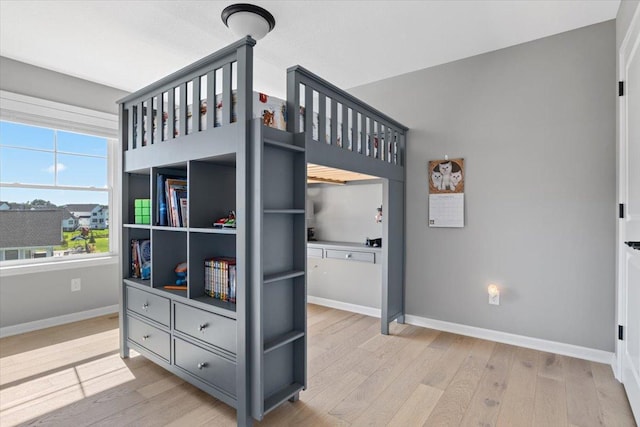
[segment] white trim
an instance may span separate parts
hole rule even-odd
[[[493,330],[416,316],[406,314],[405,322],[412,325],[442,331],[523,347],[582,359],[607,364],[614,367],[616,353],[568,344],[529,337]],[[313,296],[307,296],[307,302],[336,309],[353,312],[379,318],[381,317],[381,309],[347,303]]]
[[[4,327],[0,327],[0,338],[6,337],[42,329],[74,322],[88,319],[109,314],[118,313],[119,305],[113,305],[65,315],[29,322],[21,324]]]
[[[119,258],[117,254],[104,254],[100,256],[85,255],[76,259],[69,259],[66,257],[51,257],[46,259],[42,259],[43,262],[22,263],[13,265],[3,265],[0,269],[0,278],[29,274],[55,271],[84,268],[114,264],[118,264]]]
[[[612,361],[611,363],[612,373],[615,379],[619,382],[621,382],[621,378],[618,378],[617,373],[619,368],[618,365],[618,361],[617,354],[615,353],[613,353]]]
[[[373,307],[359,305],[318,297],[307,295],[307,302],[314,304],[328,307],[341,310],[357,313],[373,317],[380,318],[381,316],[381,310]]]
[[[118,116],[115,114],[102,112],[24,95],[6,91],[0,89],[0,118],[4,120],[13,121],[39,126],[44,126],[64,130],[90,134],[102,137],[113,138],[118,138]]]
[[[102,192],[106,193],[110,191],[109,187],[87,187],[81,186],[61,185],[53,184],[55,185],[43,184],[15,183],[0,182],[0,188],[21,188],[32,189],[55,190],[60,190],[96,192]],[[102,157],[106,160],[109,160],[105,157]],[[55,154],[51,150],[50,153]]]
[[[625,96],[618,97],[618,138],[616,142],[617,148],[617,177],[616,182],[617,202],[628,207],[628,189],[626,185],[622,185],[624,176],[626,176],[629,154],[627,150],[628,132],[627,117],[628,87],[626,58],[631,56],[631,52],[640,45],[640,5],[635,10],[617,54],[618,58],[618,80],[625,82]],[[623,355],[626,350],[626,342],[617,339],[617,329],[619,324],[627,327],[628,296],[626,289],[626,263],[625,254],[627,249],[624,244],[625,236],[625,220],[616,220],[616,292],[615,307],[617,315],[617,321],[613,333],[616,338],[615,353],[614,376],[618,381],[622,381],[624,365]],[[627,211],[628,219],[635,219],[635,215],[629,216]]]
[[[405,315],[405,322],[414,325],[447,332],[513,345],[582,359],[605,364],[613,366],[615,354],[611,352],[569,344],[535,338],[493,330],[481,328],[411,315]]]
[[[109,215],[109,230],[116,230],[120,229],[120,200],[116,195],[121,194],[120,166],[121,156],[119,152],[118,139],[119,118],[117,114],[108,113],[6,91],[0,89],[0,119],[55,129],[80,132],[107,139],[107,186],[103,188],[71,186],[9,183],[0,183],[0,187],[34,188],[41,189],[106,192],[108,197]],[[22,260],[16,264],[0,261],[0,278],[17,275],[65,269],[89,267],[117,263],[117,255],[120,249],[119,233],[110,232],[109,253],[102,253],[95,256],[83,255],[82,259],[62,260]]]

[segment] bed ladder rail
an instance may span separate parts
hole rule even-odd
[[[308,143],[315,142],[344,149],[379,161],[402,167],[404,163],[407,127],[350,94],[298,65],[287,69],[287,89],[288,131],[295,133],[305,132]]]

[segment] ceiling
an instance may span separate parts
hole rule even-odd
[[[253,1],[271,12],[276,18],[276,28],[258,43],[254,51],[254,89],[281,97],[285,96],[285,69],[298,63],[337,85],[347,88],[517,44],[615,18],[621,0],[525,1],[488,0],[466,1]],[[233,1],[75,1],[25,1],[0,0],[0,55],[128,91],[136,90],[236,40],[220,20],[220,12]]]

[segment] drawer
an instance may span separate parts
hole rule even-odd
[[[234,396],[236,393],[236,365],[235,363],[202,348],[182,340],[178,338],[174,338],[174,364],[206,382],[217,387]]]
[[[307,250],[307,256],[310,257],[323,258],[323,249],[321,248],[314,248],[308,247]]]
[[[161,357],[170,362],[170,335],[166,332],[130,316],[126,316],[127,334],[127,338]]]
[[[375,253],[371,252],[348,251],[346,250],[335,250],[327,249],[325,252],[326,258],[338,259],[350,261],[357,261],[371,263],[375,263]]]
[[[170,326],[170,300],[166,298],[128,286],[127,289],[127,309],[140,315],[148,318],[168,327]]]
[[[174,303],[174,328],[175,330],[207,343],[221,348],[235,354],[237,346],[236,341],[237,337],[235,320],[186,305],[179,303]]]

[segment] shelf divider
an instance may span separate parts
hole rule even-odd
[[[304,214],[306,210],[302,209],[264,209],[264,213],[267,214]]]
[[[289,270],[291,271],[279,272],[281,273],[268,274],[264,275],[263,283],[266,284],[279,281],[297,277],[304,276],[306,272],[303,270]]]
[[[266,354],[274,350],[290,343],[302,337],[306,334],[303,331],[293,330],[275,338],[265,343],[264,348],[264,353]]]
[[[289,385],[274,393],[266,398],[264,402],[264,413],[267,413],[273,409],[286,400],[290,398],[294,395],[305,388],[302,384],[296,382]]]
[[[144,229],[149,230],[151,229],[151,225],[147,224],[131,224],[127,223],[129,224],[123,224],[124,229],[125,228],[136,229]]]
[[[236,228],[216,228],[210,227],[212,228],[198,227],[191,227],[188,229],[190,233],[191,232],[209,234],[226,234],[231,235],[231,234],[235,235],[237,233]]]

